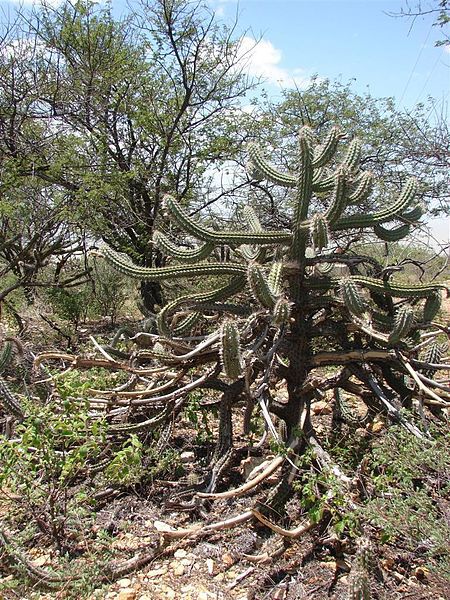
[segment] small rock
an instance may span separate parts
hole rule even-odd
[[[335,561],[322,561],[321,560],[320,565],[329,569],[333,571],[336,571],[337,567],[337,565]]]
[[[214,572],[214,562],[212,559],[208,558],[207,560],[206,558],[206,564],[209,575],[211,575],[212,576]]]
[[[185,451],[180,454],[180,459],[182,463],[184,463],[193,462],[195,458],[195,453],[191,451]]]
[[[313,404],[311,411],[312,409],[313,414],[318,415],[316,414],[326,415],[331,414],[333,410],[332,406],[326,401],[319,401]]]
[[[166,587],[165,590],[166,595],[169,600],[174,600],[176,597],[176,591],[169,587]]]
[[[233,557],[230,553],[226,553],[222,555],[222,561],[225,566],[229,567],[235,563],[235,561]]]
[[[146,573],[146,577],[149,579],[156,577],[161,576],[166,574],[168,570],[166,567],[162,567],[160,568],[154,569],[149,571]]]
[[[185,566],[190,566],[192,563],[194,559],[192,558],[182,558],[180,561],[181,564]]]
[[[173,566],[173,571],[174,575],[178,576],[182,576],[183,575],[185,571],[185,567],[183,564],[179,563],[177,563],[177,564]]]
[[[124,578],[119,580],[118,579],[117,584],[122,588],[128,588],[130,587],[132,583],[131,579],[127,578]]]
[[[32,560],[32,564],[37,567],[41,567],[45,565],[49,560],[49,556],[47,555],[42,555],[37,558]]]
[[[211,596],[208,592],[203,591],[199,593],[197,598],[199,599],[197,600],[208,600],[212,597]]]
[[[174,557],[178,559],[185,558],[187,555],[187,551],[183,549],[179,549],[175,551],[174,556]]]
[[[119,593],[117,597],[118,600],[133,600],[135,599],[137,594],[135,589],[130,588],[123,588]]]
[[[386,428],[385,423],[381,421],[375,421],[368,426],[368,430],[372,433],[378,433],[382,431]]]
[[[214,580],[218,582],[222,582],[225,578],[225,574],[223,572],[219,572],[214,578]]]

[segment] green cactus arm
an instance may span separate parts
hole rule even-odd
[[[425,208],[422,204],[418,204],[413,208],[410,211],[402,213],[398,218],[402,221],[409,223],[413,223],[419,221],[425,212]]]
[[[359,317],[363,316],[367,309],[365,300],[361,292],[360,287],[351,277],[345,277],[340,282],[340,293],[346,306],[351,313]]]
[[[312,162],[313,168],[318,168],[323,166],[329,162],[335,153],[338,145],[338,143],[342,136],[340,129],[336,126],[331,128],[323,144],[317,147],[314,152],[314,157]]]
[[[361,156],[361,143],[358,138],[353,138],[350,143],[347,150],[341,165],[350,171],[355,171],[358,169]]]
[[[329,224],[332,225],[338,220],[345,209],[347,200],[346,196],[347,188],[347,182],[348,172],[346,168],[340,167],[335,174],[335,184],[332,202],[326,213],[326,218]]]
[[[284,298],[279,298],[275,304],[272,312],[273,318],[273,323],[279,326],[286,325],[289,321],[290,316],[291,312],[291,303]]]
[[[254,209],[251,206],[247,205],[243,208],[243,215],[247,223],[252,231],[255,232],[262,231],[263,229],[259,219]]]
[[[247,245],[242,245],[238,250],[234,251],[248,262],[263,262],[265,258],[266,252],[264,247],[260,247],[260,248]]]
[[[358,204],[365,201],[370,195],[373,189],[374,179],[373,173],[369,171],[366,171],[362,173],[357,182],[356,188],[349,194],[348,199],[349,204]]]
[[[423,320],[426,322],[432,321],[437,315],[441,308],[442,300],[440,292],[437,291],[427,297],[423,309]]]
[[[220,355],[223,369],[227,377],[232,380],[236,380],[242,373],[242,364],[240,346],[240,338],[239,331],[234,321],[225,321],[222,326],[221,331],[221,346]]]
[[[391,230],[388,229],[377,223],[374,227],[374,233],[382,240],[388,242],[393,242],[398,241],[402,239],[407,236],[410,232],[410,225],[408,224],[403,225]]]
[[[322,249],[327,247],[329,243],[329,226],[327,216],[321,213],[315,213],[310,221],[310,235],[314,249],[320,251],[321,253]]]
[[[272,264],[268,277],[267,281],[269,288],[271,292],[274,296],[278,296],[282,293],[283,287],[283,262],[277,261]]]
[[[172,336],[175,337],[181,336],[185,334],[191,330],[201,318],[202,314],[199,312],[195,312],[188,315],[179,323],[174,328],[172,332]]]
[[[8,364],[11,359],[12,355],[12,343],[8,340],[6,341],[5,341],[4,345],[0,354],[0,374],[2,373]]]
[[[237,275],[246,274],[246,266],[229,263],[224,264],[200,263],[168,267],[154,268],[139,267],[124,257],[124,255],[115,251],[104,243],[99,252],[116,270],[128,276],[146,281],[158,281],[183,277],[214,275]]]
[[[3,405],[6,413],[14,415],[17,418],[21,420],[24,418],[24,413],[20,403],[15,396],[11,391],[6,383],[0,375],[0,405]]]
[[[247,245],[243,245],[239,250],[239,252],[245,260],[259,262],[264,260],[266,252],[265,247],[256,247]],[[253,208],[249,206],[245,206],[243,210],[243,215],[252,232],[259,232],[263,231],[261,224]]]
[[[209,256],[215,247],[212,242],[205,242],[203,245],[196,249],[189,249],[181,248],[172,243],[162,232],[155,231],[153,235],[153,242],[163,253],[183,262],[188,263],[195,262],[203,260]]]
[[[407,305],[402,305],[396,312],[394,318],[394,326],[392,330],[389,335],[388,339],[390,344],[395,344],[399,342],[402,338],[406,337],[411,330],[413,326],[415,321],[415,317],[414,312],[411,306]]]
[[[248,147],[248,154],[251,161],[259,173],[261,173],[264,177],[266,179],[278,185],[289,188],[294,188],[297,184],[297,178],[290,174],[280,172],[264,159],[262,152],[256,144],[252,143]]]
[[[321,179],[314,177],[312,184],[312,191],[318,193],[330,191],[334,190],[335,184],[335,178],[334,174],[327,176],[321,178]]]
[[[308,236],[308,229],[301,228],[308,216],[308,211],[312,195],[312,191],[313,168],[312,164],[313,156],[313,135],[312,130],[308,127],[302,127],[299,134],[300,169],[298,179],[293,222],[293,236],[290,250],[291,258],[299,264],[302,272],[304,265],[303,263]]]
[[[426,298],[442,289],[448,290],[448,286],[444,284],[421,284],[415,285],[397,284],[368,277],[356,276],[352,276],[347,277],[357,284],[368,289],[368,290],[385,294],[389,296],[403,298]],[[327,290],[337,288],[341,285],[342,279],[337,278],[319,279],[311,278],[305,281],[305,286],[309,289],[320,289]]]
[[[243,231],[214,231],[198,224],[183,210],[173,197],[166,195],[164,199],[164,204],[171,214],[179,226],[187,232],[199,239],[205,241],[213,242],[217,244],[226,243],[238,245],[241,244],[260,245],[281,244],[289,245],[291,238],[290,232],[269,231],[253,232],[251,233]]]
[[[157,315],[157,325],[159,333],[169,338],[175,334],[170,328],[167,322],[168,315],[186,304],[192,304],[192,302],[214,302],[227,299],[243,290],[246,285],[246,279],[243,275],[232,278],[227,284],[209,291],[196,294],[185,295],[178,298],[167,304]],[[182,329],[186,329],[186,324],[184,324]]]
[[[276,303],[276,298],[271,291],[262,271],[256,264],[250,264],[248,267],[248,282],[254,297],[263,307],[272,309]]]
[[[396,202],[384,209],[371,214],[360,214],[342,218],[333,224],[332,228],[334,231],[352,228],[361,228],[370,227],[378,223],[382,223],[391,220],[399,215],[409,206],[417,192],[417,180],[414,178],[409,178],[405,184]]]

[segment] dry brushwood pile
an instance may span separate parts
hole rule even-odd
[[[212,549],[221,539],[224,554],[249,563],[227,586],[217,579],[214,597],[297,598],[347,597],[352,599],[380,597],[380,567],[365,534],[372,524],[350,519],[371,492],[365,484],[368,456],[360,455],[352,470],[330,451],[330,438],[350,448],[368,432],[394,432],[425,448],[434,448],[433,423],[445,423],[450,405],[450,387],[438,374],[449,370],[445,344],[449,330],[438,317],[447,286],[438,282],[411,284],[397,281],[398,270],[354,249],[355,243],[367,234],[388,243],[404,239],[422,216],[423,208],[417,201],[418,181],[409,178],[394,199],[379,196],[372,173],[360,170],[361,143],[353,138],[342,152],[343,133],[333,127],[321,145],[307,126],[299,132],[297,173],[279,172],[256,145],[250,145],[251,177],[293,190],[291,228],[283,231],[265,229],[250,205],[243,210],[243,230],[212,229],[191,217],[172,195],[165,198],[165,214],[181,243],[157,231],[152,241],[166,257],[165,267],[140,268],[127,256],[104,244],[95,253],[124,275],[143,281],[184,280],[197,283],[202,292],[184,294],[163,306],[151,326],[138,330],[120,329],[109,344],[92,339],[91,354],[77,355],[48,351],[36,356],[30,390],[40,386],[39,398],[25,400],[0,379],[5,440],[1,452],[4,486],[13,486],[14,450],[26,442],[38,461],[45,451],[29,431],[47,431],[42,420],[37,422],[36,405],[49,405],[61,421],[52,431],[53,459],[62,461],[56,478],[63,490],[64,503],[55,487],[41,507],[29,498],[30,515],[16,515],[16,525],[35,519],[38,530],[76,563],[83,551],[70,537],[69,503],[84,489],[81,504],[93,507],[101,517],[95,528],[117,533],[118,513],[113,511],[131,491],[148,504],[141,531],[148,542],[123,563],[112,557],[92,578],[100,587],[186,548]],[[0,547],[6,568],[20,572],[36,584],[62,591],[81,576],[75,572],[60,573],[35,565],[11,533],[11,524],[0,529]],[[308,586],[292,566],[301,546],[305,567],[320,544],[335,556],[336,574],[322,587],[320,577]],[[102,384],[84,384],[83,394],[61,393],[60,382],[68,373],[108,372]],[[0,371],[6,370],[14,349],[14,339],[5,339],[0,359]],[[369,212],[360,210],[372,195],[380,199],[379,208]],[[266,595],[268,577],[273,583],[274,596]],[[41,485],[46,475],[37,468],[36,479]],[[11,503],[18,494],[14,489],[8,496]],[[82,427],[77,420],[82,411],[85,416]],[[116,385],[107,387],[114,374]]]

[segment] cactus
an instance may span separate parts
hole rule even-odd
[[[19,401],[9,388],[6,382],[1,375],[12,358],[12,349],[13,345],[10,340],[5,340],[0,356],[0,402],[7,414],[11,414],[21,421],[24,417],[24,413],[21,405]]]
[[[438,313],[441,307],[441,295],[439,291],[436,291],[428,296],[426,299],[423,310],[423,320],[426,322],[432,321]]]
[[[240,340],[239,331],[235,323],[231,321],[225,321],[222,326],[221,333],[221,358],[224,371],[227,377],[232,380],[236,380],[240,375],[242,371],[240,348]]]
[[[211,228],[188,214],[172,196],[166,196],[164,202],[168,217],[183,233],[184,239],[180,248],[157,232],[153,242],[172,260],[167,265],[155,268],[137,267],[122,255],[105,245],[99,251],[119,271],[133,278],[158,281],[200,278],[209,291],[180,295],[163,307],[157,316],[158,344],[170,351],[157,353],[158,365],[166,365],[171,378],[176,365],[185,373],[197,370],[202,386],[223,390],[216,456],[226,455],[232,441],[230,406],[246,393],[252,408],[259,404],[268,432],[277,437],[276,429],[270,421],[272,414],[286,424],[286,439],[292,448],[303,449],[302,426],[314,427],[309,409],[314,393],[315,369],[327,364],[335,368],[331,375],[321,375],[329,389],[338,386],[346,390],[345,381],[360,395],[371,412],[382,412],[417,436],[422,435],[396,407],[405,402],[405,386],[399,374],[399,361],[405,348],[415,346],[422,329],[429,328],[439,306],[440,292],[447,287],[442,283],[406,284],[397,282],[393,275],[373,258],[352,252],[350,240],[365,234],[384,240],[397,240],[408,234],[424,210],[416,201],[418,182],[413,178],[407,180],[398,195],[372,212],[362,211],[359,204],[367,199],[375,185],[373,173],[360,171],[361,143],[356,139],[351,141],[345,153],[337,152],[343,136],[337,128],[332,129],[321,145],[310,128],[302,126],[298,138],[297,171],[283,172],[269,162],[264,151],[254,144],[248,146],[253,175],[289,190],[292,203],[290,227],[283,231],[265,229],[252,208],[247,207],[241,212],[247,227]],[[362,573],[353,583],[352,597],[369,598],[371,590]],[[352,414],[337,390],[335,398],[342,417],[353,423],[363,420]],[[271,397],[281,380],[287,391],[287,398],[279,401]],[[348,275],[338,277],[333,274],[335,266],[347,265]],[[227,245],[227,260],[219,262],[217,249]],[[182,397],[189,384],[173,391],[174,397]],[[345,249],[335,250],[340,244],[343,235]]]
[[[351,313],[361,318],[366,311],[366,304],[359,287],[355,281],[350,278],[345,278],[341,281],[340,288],[341,294],[345,305]]]
[[[327,216],[321,213],[316,213],[311,220],[311,236],[314,248],[320,252],[322,249],[327,247],[329,243],[329,229]]]
[[[394,323],[394,327],[392,331],[389,336],[389,341],[391,344],[395,344],[408,335],[412,328],[414,323],[415,317],[413,309],[407,305],[402,305],[397,311],[395,315]]]
[[[371,554],[368,539],[366,538],[361,538],[358,541],[355,563],[352,568],[349,580],[349,600],[371,600],[371,592],[369,576],[371,558]]]

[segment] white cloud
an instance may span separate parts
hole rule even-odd
[[[290,87],[297,86],[303,88],[308,84],[309,79],[301,68],[289,69],[282,66],[282,51],[274,46],[269,40],[262,39],[258,42],[253,38],[249,36],[244,36],[240,43],[240,52],[244,65],[244,69],[249,75],[263,78],[270,83],[282,87]]]

